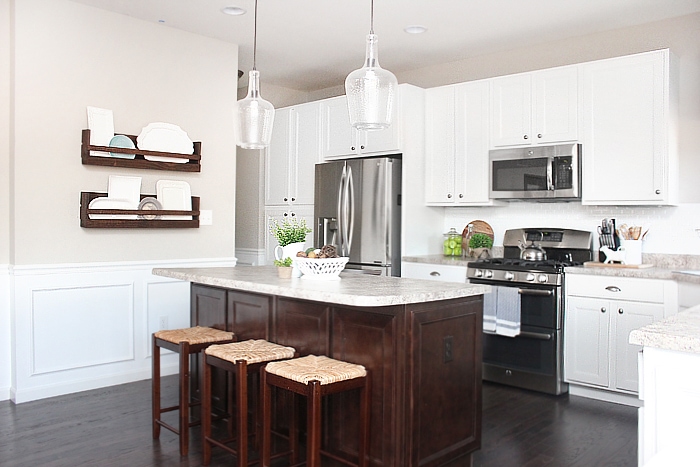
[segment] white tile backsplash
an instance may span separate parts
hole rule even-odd
[[[502,245],[504,230],[512,228],[570,228],[594,232],[594,246],[597,250],[597,227],[603,218],[615,218],[617,224],[640,225],[649,230],[643,245],[643,253],[700,254],[700,235],[696,230],[700,231],[700,204],[684,204],[672,207],[640,206],[583,206],[579,203],[571,202],[542,203],[528,202],[512,202],[501,207],[445,208],[444,232],[453,227],[460,231],[471,221],[479,219],[489,223],[493,227],[495,238],[495,245]]]

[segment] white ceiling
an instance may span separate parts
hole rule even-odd
[[[463,59],[484,54],[646,23],[700,11],[700,0],[375,0],[374,29],[379,38],[380,64],[395,73]],[[369,31],[371,0],[259,0],[257,65],[262,81],[302,91],[311,91],[343,84],[346,74],[363,65],[366,35]],[[252,66],[253,20],[254,0],[72,0],[80,3],[154,22],[164,21],[163,25],[239,44],[239,68],[247,72]],[[223,15],[220,10],[226,6],[241,6],[249,12],[242,16]],[[403,31],[404,26],[419,24],[429,28],[425,34],[409,35]]]

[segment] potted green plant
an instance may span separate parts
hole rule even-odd
[[[292,272],[292,262],[293,262],[291,257],[287,257],[280,260],[274,260],[274,264],[278,269],[278,274],[280,278],[291,278]]]
[[[469,242],[470,256],[478,258],[485,254],[490,254],[490,249],[493,245],[493,241],[490,236],[482,233],[475,233],[470,237]]]

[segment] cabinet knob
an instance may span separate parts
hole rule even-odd
[[[291,214],[292,217],[296,217],[296,215],[293,211]]]
[[[524,135],[524,139],[528,140],[526,139],[528,139],[528,135]]]
[[[289,216],[287,215],[289,214],[285,212],[283,215],[285,217]]]
[[[624,312],[622,308],[619,308],[618,311],[619,314],[623,314],[623,312]]]
[[[287,199],[286,197],[282,199],[286,202],[288,201],[288,198]]]
[[[293,198],[292,196],[291,201],[294,202],[295,200],[294,196]]]
[[[538,138],[542,138],[542,134],[538,134],[537,136]]]
[[[464,198],[464,196],[461,192],[458,196],[460,199]]]
[[[657,190],[659,189],[655,190],[655,194],[657,194],[657,195],[661,193],[661,190]]]
[[[452,198],[452,194],[450,193],[448,193],[447,196],[448,199],[451,199]]]
[[[601,307],[601,311],[602,313],[606,313],[606,311],[607,311],[605,307]]]
[[[350,148],[352,149],[350,150],[355,151],[355,147],[354,146]]]
[[[362,146],[360,147],[362,150],[366,148],[365,147],[364,145],[360,145]]]

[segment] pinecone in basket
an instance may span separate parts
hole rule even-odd
[[[319,257],[324,258],[334,258],[338,257],[336,247],[332,245],[324,245],[321,249],[321,251]]]

